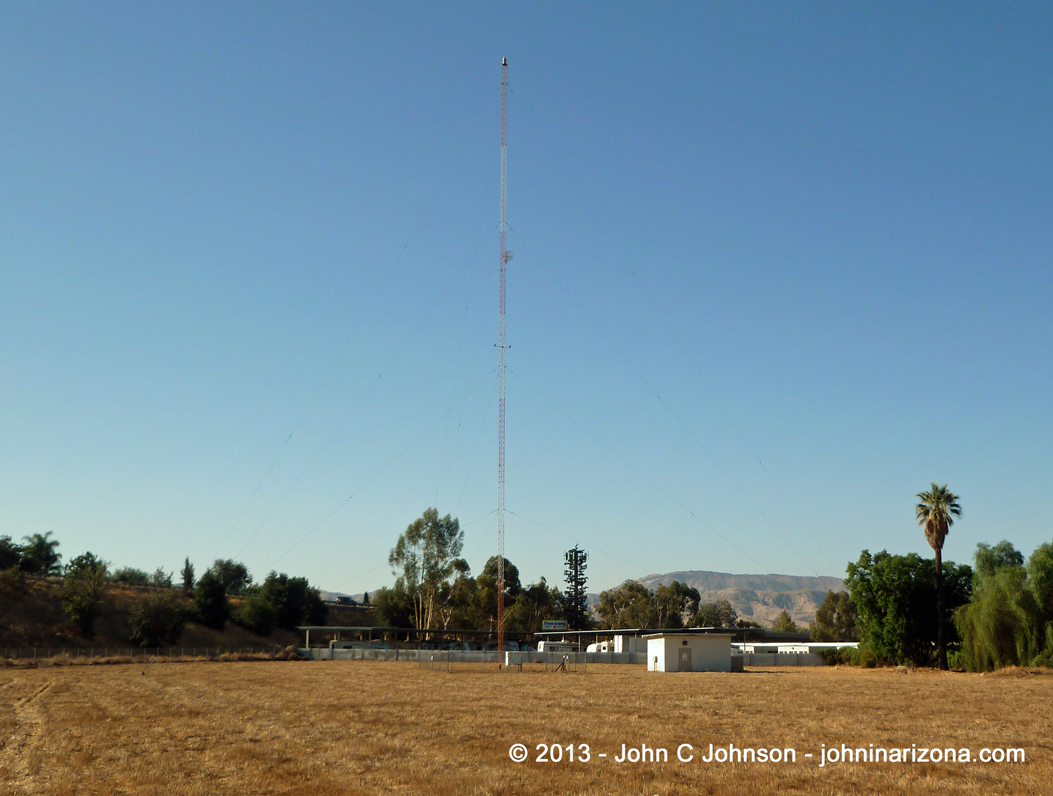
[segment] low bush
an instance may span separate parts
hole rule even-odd
[[[19,600],[27,593],[27,585],[25,575],[16,564],[0,571],[0,595],[13,600]]]
[[[144,587],[150,585],[150,577],[148,573],[142,570],[130,567],[122,567],[113,573],[112,578],[114,582],[136,587]]]
[[[233,619],[236,623],[259,635],[270,636],[276,626],[278,617],[278,611],[266,596],[259,591],[250,595],[244,602],[240,609],[235,612]]]
[[[815,652],[826,665],[845,665],[858,666],[862,668],[874,668],[880,663],[874,652],[865,646],[861,645],[857,647],[848,647],[837,649],[820,649]]]
[[[174,644],[181,634],[188,620],[188,611],[179,595],[172,592],[162,592],[148,595],[138,600],[131,610],[129,618],[129,640],[142,647],[158,647],[164,644]]]

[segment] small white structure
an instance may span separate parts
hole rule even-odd
[[[636,653],[645,651],[645,640],[638,637],[622,634],[616,634],[614,637],[614,644],[613,651],[616,653]]]
[[[714,633],[681,633],[672,632],[646,635],[648,671],[675,672],[731,672],[731,644],[732,634]]]

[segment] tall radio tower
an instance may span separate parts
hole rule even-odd
[[[507,158],[507,75],[508,71],[507,58],[502,58],[501,161],[500,226],[500,243],[499,358],[499,412],[498,447],[498,510],[497,514],[498,530],[497,615],[498,660],[500,670],[504,647],[504,541],[505,537],[504,522],[505,500],[505,401],[506,379],[506,282],[507,264],[512,258],[512,253],[506,249],[506,180]]]

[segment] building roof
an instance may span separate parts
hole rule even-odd
[[[627,635],[643,637],[668,632],[674,632],[688,635],[711,634],[729,634],[742,631],[737,629],[706,627],[693,627],[664,630],[656,628],[628,628],[598,629],[579,631],[537,631],[532,634],[538,637],[566,636],[583,637],[606,635]]]

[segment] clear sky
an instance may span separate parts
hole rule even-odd
[[[258,578],[274,568],[350,594],[391,583],[387,554],[404,528],[430,506],[460,518],[474,574],[496,550],[498,267],[501,57],[509,60],[508,213],[507,556],[528,580],[563,581],[563,552],[576,543],[589,551],[590,590],[673,569],[837,575],[864,549],[930,554],[914,516],[915,494],[938,480],[960,495],[964,513],[947,538],[944,558],[970,562],[976,543],[1008,539],[1026,554],[1053,537],[1053,377],[1053,8],[1047,3],[455,3],[3,3],[0,16],[0,535],[55,532],[66,560],[89,549],[116,565],[178,572],[187,555],[201,572],[217,557],[241,559]]]

